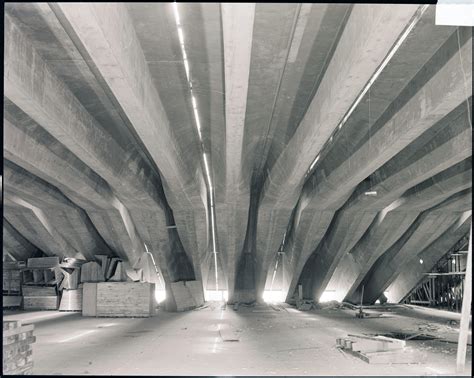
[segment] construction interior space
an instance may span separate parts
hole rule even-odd
[[[472,272],[472,26],[439,22],[438,6],[425,4],[221,3],[6,3],[4,9],[4,88],[2,201],[3,213],[3,374],[157,375],[470,375],[472,364],[471,298]]]

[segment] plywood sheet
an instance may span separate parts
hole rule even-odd
[[[82,316],[96,316],[97,312],[97,283],[83,283],[82,304]]]
[[[26,310],[58,310],[58,296],[33,296],[29,297],[24,295],[23,300],[23,308]]]
[[[148,317],[153,315],[155,306],[154,295],[154,284],[149,283],[131,282],[106,282],[97,284],[97,316],[126,317]]]

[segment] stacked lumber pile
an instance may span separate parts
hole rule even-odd
[[[84,283],[83,291],[82,312],[82,316],[113,317],[149,317],[153,315],[156,303],[154,298],[155,290],[155,285],[151,283],[129,282],[101,282],[97,283]]]
[[[122,282],[127,280],[127,278],[124,263],[120,258],[114,257],[110,258],[108,255],[95,255],[96,261],[87,262],[81,266],[80,281],[81,283],[92,282],[102,282],[109,281]]]
[[[194,309],[204,304],[204,299],[201,281],[181,281],[177,282],[171,283],[170,288],[170,296],[167,300],[166,305],[166,309],[169,311],[175,311],[180,312]]]
[[[57,286],[62,280],[64,276],[59,267],[59,257],[42,257],[40,258],[32,258],[28,259],[27,268],[22,271],[23,285],[22,284],[23,304],[24,310],[57,310],[58,306],[58,297]]]
[[[33,361],[32,352],[32,345],[35,341],[35,337],[33,335],[34,325],[28,325],[22,326],[21,321],[3,321],[3,375],[17,375],[32,374]]]
[[[30,268],[48,268],[55,267],[59,265],[59,257],[41,257],[39,258],[29,258],[27,261],[27,267]]]
[[[85,282],[102,282],[106,279],[105,278],[103,274],[101,266],[96,262],[88,262],[84,264],[83,264],[81,268],[81,270],[80,281],[84,283]]]
[[[65,258],[58,267],[63,275],[63,278],[59,287],[59,291],[62,293],[60,302],[59,311],[82,311],[82,284],[80,284],[81,272],[81,266],[86,263],[86,261],[72,258]]]
[[[23,293],[23,308],[26,310],[58,310],[58,297],[57,290],[56,286],[33,286],[25,285],[22,287]]]
[[[407,348],[405,340],[402,340],[380,336],[350,335],[345,338],[336,338],[336,347],[359,358],[368,363],[373,364],[402,364],[423,363],[426,357],[418,351]]]
[[[25,262],[13,262],[3,262],[3,308],[14,307],[20,307],[22,301],[21,292],[21,272],[26,266]]]

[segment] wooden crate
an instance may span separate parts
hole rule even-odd
[[[58,310],[58,296],[23,296],[23,310]]]
[[[83,301],[82,312],[83,316],[112,317],[149,317],[153,315],[155,307],[154,293],[155,289],[153,283],[127,282],[101,282],[97,283],[84,283],[83,292]]]
[[[34,296],[55,296],[57,295],[56,286],[37,286],[24,285],[22,288],[23,296],[33,297]]]
[[[4,295],[3,298],[3,308],[14,307],[20,307],[22,302],[22,296],[8,296]]]
[[[28,325],[22,326],[21,321],[3,321],[3,375],[17,375],[30,374],[33,366],[32,344],[36,341],[33,335],[34,329],[34,325]]]
[[[56,267],[57,268],[27,268],[22,271],[24,285],[55,285],[62,280],[63,274],[60,268]]]
[[[8,295],[20,295],[21,283],[21,269],[15,269],[9,268],[11,269],[3,269],[3,294]]]

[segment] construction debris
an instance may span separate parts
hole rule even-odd
[[[3,321],[3,375],[16,375],[31,374],[33,365],[32,345],[36,340],[33,335],[34,325],[28,325],[22,326],[21,321]]]
[[[375,364],[400,364],[423,363],[426,358],[422,353],[406,348],[406,341],[382,336],[370,336],[349,334],[346,338],[336,338],[336,347],[357,357],[368,363]]]
[[[308,311],[312,309],[313,309],[315,304],[313,300],[297,299],[296,302],[296,306],[298,310],[303,311]]]
[[[320,303],[315,303],[314,306],[315,309],[337,309],[343,307],[342,304],[337,301],[333,300],[333,301],[324,302]]]

